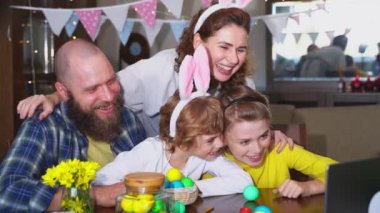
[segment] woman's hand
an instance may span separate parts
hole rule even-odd
[[[274,140],[275,144],[275,147],[279,142],[280,144],[280,145],[277,150],[278,153],[282,151],[288,143],[290,149],[292,150],[294,145],[294,142],[292,138],[288,137],[282,132],[278,130],[274,130],[273,133]]]
[[[42,111],[39,116],[40,121],[41,120],[45,118],[52,113],[52,112],[54,108],[60,101],[58,94],[54,93],[47,95],[34,95],[24,99],[19,102],[17,106],[17,112],[20,116],[20,120],[21,119],[29,118],[33,116],[37,108],[42,107]]]

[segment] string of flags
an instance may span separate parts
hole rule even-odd
[[[169,24],[172,32],[175,38],[178,42],[184,29],[189,24],[189,20],[185,19],[181,19],[182,8],[184,0],[160,0],[176,18],[174,19],[160,19],[156,18],[157,6],[158,0],[142,0],[136,2],[109,6],[90,8],[72,8],[68,9],[58,8],[29,7],[27,6],[12,6],[12,8],[26,10],[41,11],[44,15],[53,33],[58,36],[65,30],[68,37],[72,36],[79,22],[82,24],[87,33],[93,41],[97,38],[102,26],[107,19],[111,22],[119,34],[119,38],[122,44],[125,45],[136,23],[141,24],[146,34],[148,42],[152,46],[156,37],[164,24]],[[258,20],[262,20],[268,28],[276,42],[282,42],[286,34],[283,31],[289,18],[295,20],[298,24],[301,13],[311,16],[315,9],[302,12],[281,14],[274,15],[252,16],[252,28]],[[134,9],[140,18],[128,18],[128,12],[131,7]],[[314,42],[318,35],[318,32],[308,32],[310,37]],[[201,0],[202,6],[207,7],[210,5],[212,0]],[[246,6],[251,0],[234,0]],[[318,4],[316,10],[325,10],[324,4]],[[231,3],[233,0],[219,0],[225,3]],[[296,40],[300,37],[300,33],[294,33]],[[334,32],[325,32],[332,38]]]

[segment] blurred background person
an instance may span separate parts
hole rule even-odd
[[[320,48],[315,44],[310,44],[307,48],[307,53],[304,55],[302,55],[299,61],[296,66],[296,76],[300,76],[300,73],[302,66],[306,59],[307,55],[312,53],[315,49],[316,50]]]
[[[338,72],[336,73],[343,72],[346,68],[346,59],[344,51],[345,51],[348,42],[348,38],[344,35],[340,35],[333,38],[331,45],[320,48],[307,55],[306,59],[301,68],[300,77],[325,77],[327,72]]]

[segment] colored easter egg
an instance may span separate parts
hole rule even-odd
[[[154,200],[145,200],[141,199],[139,200],[135,200],[133,204],[133,212],[138,213],[145,213],[149,211],[153,206],[154,202]]]
[[[268,207],[264,205],[260,205],[256,207],[254,213],[272,213],[272,212],[269,207]]]
[[[185,213],[186,209],[186,207],[183,203],[179,201],[175,201],[175,207],[174,205],[175,209],[175,213]]]
[[[194,186],[194,182],[191,178],[187,177],[183,177],[181,180],[182,183],[185,188]]]
[[[138,196],[137,194],[137,199],[144,200],[154,200],[154,196],[151,194],[139,194]]]
[[[244,203],[244,207],[249,208],[253,209],[252,210],[253,213],[255,209],[258,205],[255,201],[248,201]]]
[[[165,177],[164,182],[164,188],[170,188],[170,181],[166,178],[168,177]]]
[[[240,208],[240,213],[252,213],[252,209],[247,207],[244,207]]]
[[[248,201],[252,201],[257,199],[259,195],[259,191],[258,188],[252,185],[248,185],[247,188],[246,186],[243,192],[243,197]]]
[[[173,181],[180,180],[182,177],[181,171],[175,168],[172,168],[168,170],[166,175],[168,180],[168,181],[172,182]]]
[[[172,181],[170,184],[170,188],[183,188],[184,187],[183,183],[179,180],[174,180],[176,181]]]
[[[134,199],[130,199],[126,198],[128,199],[122,199],[120,204],[122,209],[123,209],[124,212],[133,212],[133,209]]]
[[[156,200],[151,210],[151,212],[155,213],[159,213],[164,210],[165,210],[164,208],[164,204],[162,200],[160,199],[156,199]]]

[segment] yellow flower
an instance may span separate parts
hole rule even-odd
[[[50,187],[63,186],[69,189],[74,188],[87,191],[89,188],[90,182],[95,179],[96,175],[96,171],[100,168],[99,164],[95,162],[81,161],[77,159],[69,159],[61,162],[57,165],[47,169],[45,175],[42,176],[42,182]],[[61,205],[64,210],[71,210],[77,213],[85,212],[85,208],[90,208],[89,203],[88,205],[89,194],[83,193],[78,193],[78,195],[72,197],[68,196],[62,200]]]

